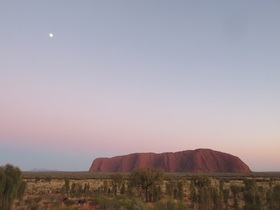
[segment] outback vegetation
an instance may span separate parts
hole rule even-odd
[[[68,210],[81,209],[87,210],[94,209],[105,209],[112,210],[116,209],[127,210],[183,210],[187,209],[210,210],[234,209],[235,210],[276,210],[280,209],[280,173],[222,174],[166,173],[160,170],[148,168],[135,170],[130,173],[105,173],[71,172],[22,172],[17,168],[11,165],[7,165],[0,168],[0,209],[30,210],[43,209],[41,210],[62,209]]]
[[[24,194],[26,186],[26,182],[22,180],[22,177],[20,169],[11,165],[8,164],[0,168],[0,209],[3,210],[7,210],[12,209],[12,206],[15,199],[19,200],[19,201],[23,199]]]

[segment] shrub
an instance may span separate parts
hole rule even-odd
[[[155,210],[187,210],[188,208],[187,204],[183,203],[182,201],[178,201],[170,199],[165,199],[167,200],[162,200],[156,203],[155,202],[154,209]]]
[[[0,209],[3,209],[8,210],[12,208],[13,203],[17,196],[18,194],[20,199],[22,195],[23,196],[25,188],[25,184],[22,184],[22,177],[20,169],[11,165],[8,164],[0,168]],[[20,192],[18,192],[19,190],[20,188]]]

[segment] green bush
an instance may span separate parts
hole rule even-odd
[[[98,195],[93,198],[93,202],[94,204],[99,206],[100,209],[108,209],[110,207],[114,206],[113,201],[114,203],[113,199],[105,195],[101,194],[99,195]]]
[[[147,210],[147,207],[145,203],[140,199],[123,195],[118,196],[114,197],[110,197],[102,194],[99,195],[94,197],[93,202],[96,205],[98,205],[98,209],[107,209],[114,210],[112,209],[121,210]]]
[[[185,210],[189,209],[186,203],[182,202],[183,201],[178,201],[171,199],[164,199],[166,200],[162,200],[156,203],[155,202],[154,209],[155,210]]]
[[[20,169],[11,165],[7,164],[7,165],[0,167],[0,209],[6,210],[10,210],[12,207],[14,201],[17,197],[18,194],[19,198],[20,200],[22,195],[23,196],[25,188],[25,184],[22,184],[22,177]]]
[[[68,206],[71,206],[75,204],[75,201],[70,199],[68,199],[64,201],[64,204]]]

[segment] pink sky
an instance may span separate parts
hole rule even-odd
[[[171,152],[201,148],[209,148],[238,156],[255,171],[279,171],[280,128],[280,70],[280,39],[279,21],[280,16],[278,3],[256,2],[254,7],[244,1],[204,3],[179,1],[173,2],[156,0],[140,2],[114,1],[95,1],[80,3],[73,1],[58,1],[20,3],[6,2],[1,5],[0,17],[0,165],[11,163],[19,166],[24,170],[35,168],[45,168],[59,170],[88,170],[93,159],[102,156],[108,157],[136,152]],[[53,33],[54,37],[49,37],[49,33]]]

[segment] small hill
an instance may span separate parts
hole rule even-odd
[[[197,172],[220,173],[226,172],[243,173],[250,173],[251,171],[249,167],[239,158],[235,156],[225,153],[208,149],[197,149],[195,150],[189,150],[177,152],[171,153],[173,152],[162,153],[158,154],[154,153],[137,153],[120,156],[109,158],[98,158],[94,160],[89,170],[91,172],[130,172],[135,169],[152,167],[150,168],[160,168],[167,172]]]

